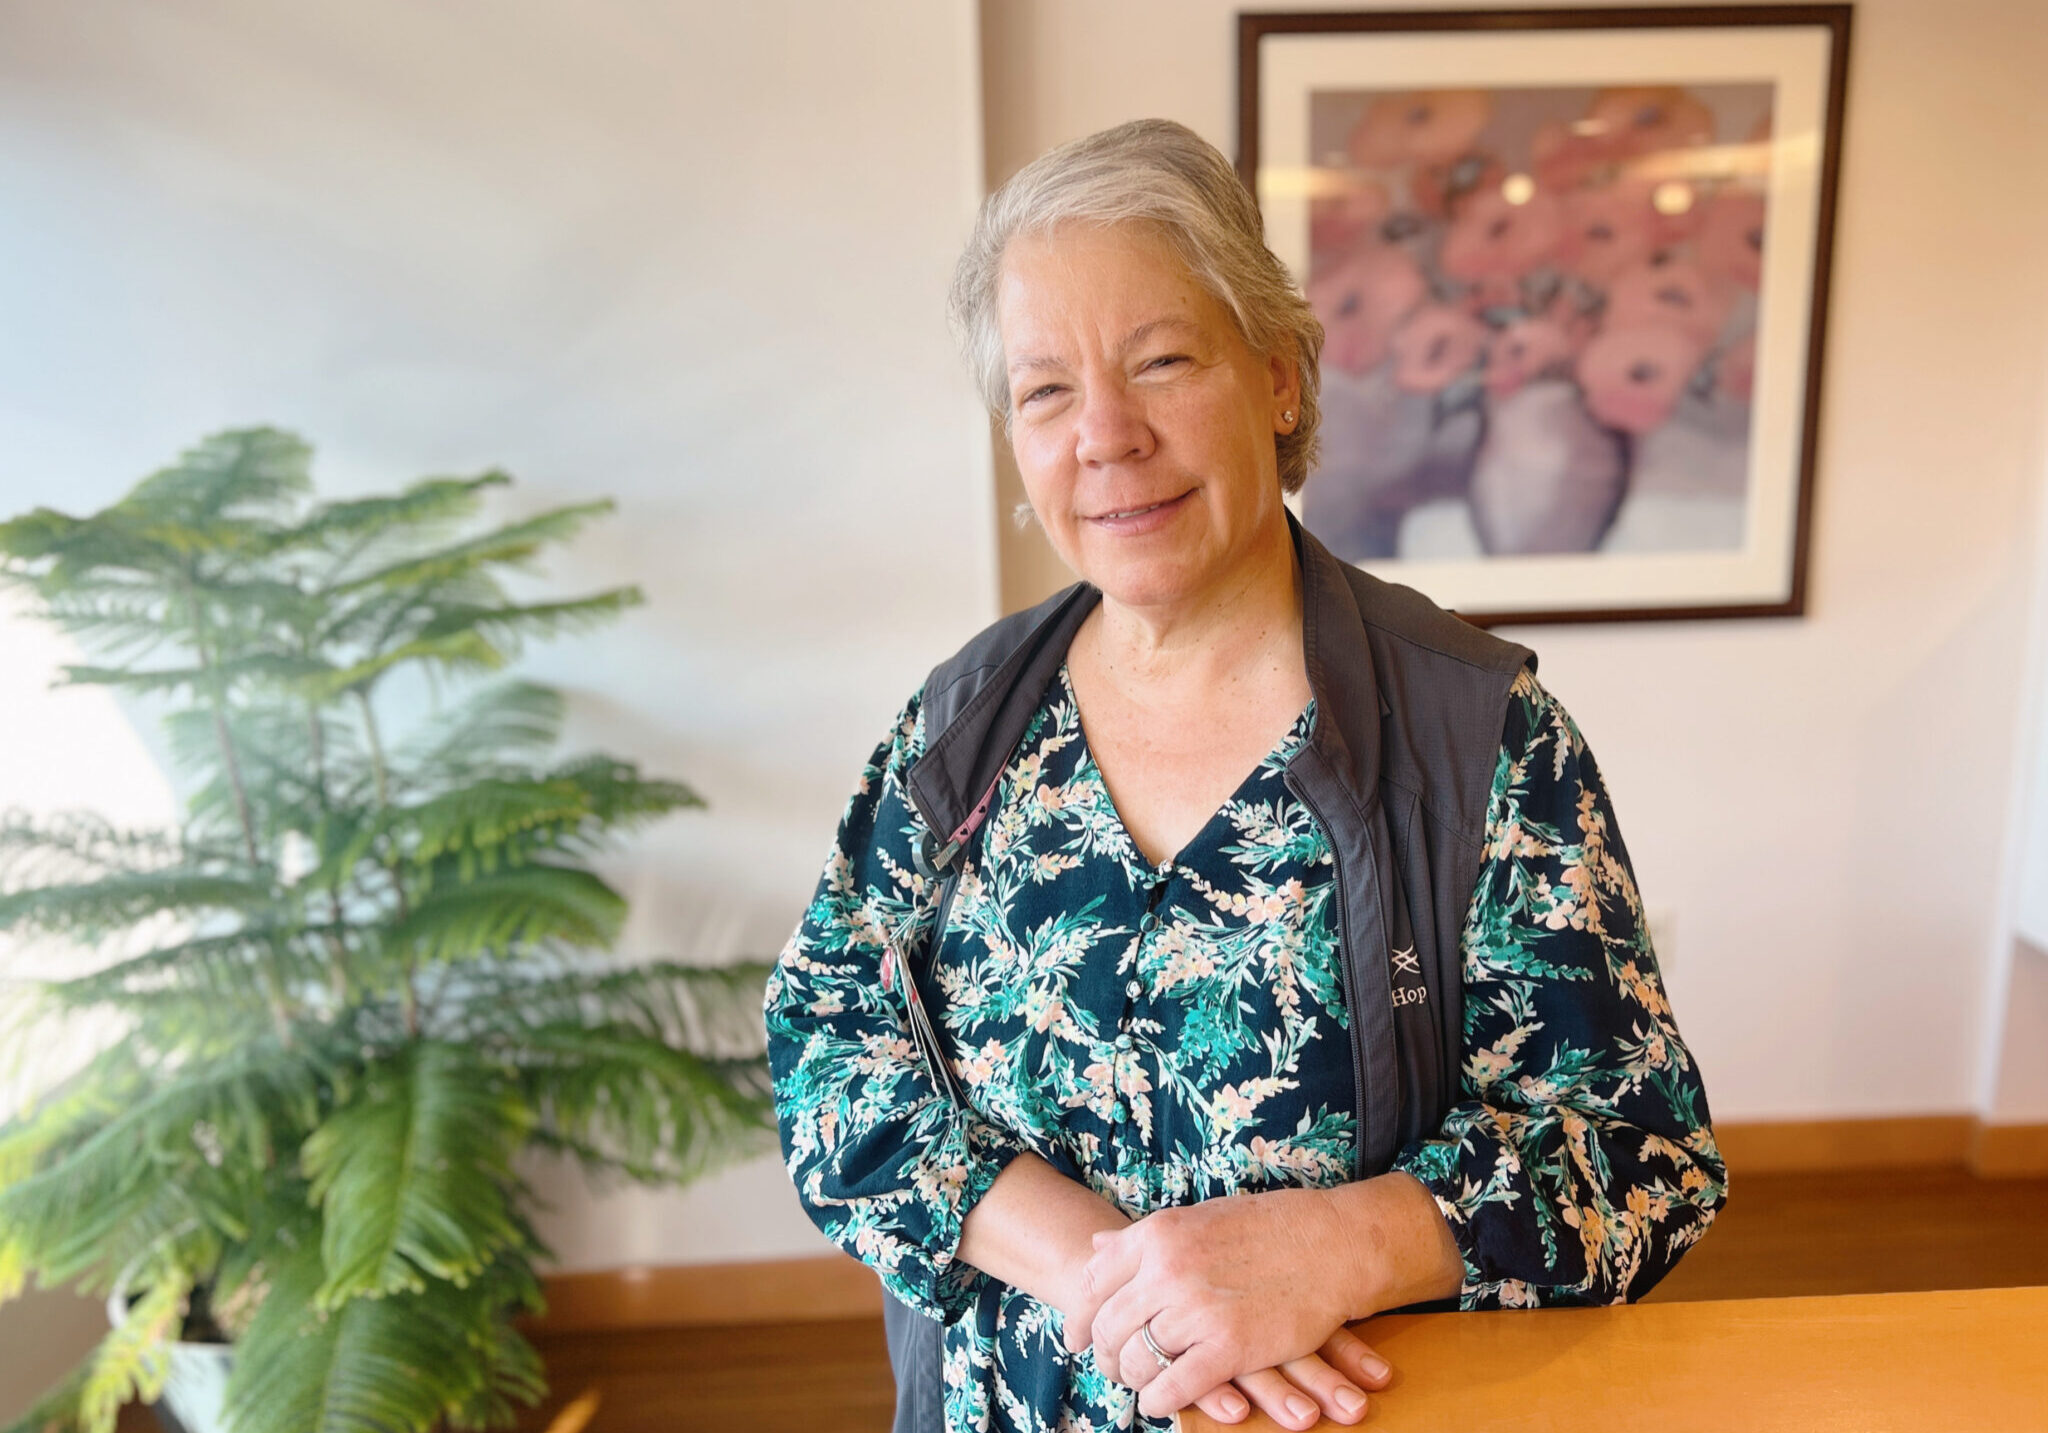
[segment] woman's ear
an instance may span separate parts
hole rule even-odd
[[[1301,379],[1299,363],[1294,356],[1276,352],[1268,358],[1268,366],[1274,393],[1276,429],[1282,432],[1291,432],[1300,420]]]

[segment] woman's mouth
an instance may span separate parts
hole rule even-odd
[[[1149,531],[1172,519],[1195,491],[1191,489],[1172,498],[1095,515],[1089,518],[1089,522],[1122,534],[1135,534]]]

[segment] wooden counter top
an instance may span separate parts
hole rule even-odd
[[[1371,1398],[1362,1428],[1466,1433],[1585,1433],[1607,1429],[1765,1433],[1880,1433],[1884,1430],[2004,1433],[2048,1430],[2048,1286],[1943,1292],[1647,1304],[1623,1307],[1382,1316],[1355,1327],[1396,1368],[1392,1386]],[[1182,1433],[1213,1433],[1226,1427],[1267,1433],[1281,1426],[1257,1413],[1240,1425],[1219,1425],[1195,1409],[1181,1418]]]

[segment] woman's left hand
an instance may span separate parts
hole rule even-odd
[[[1239,1375],[1233,1381],[1195,1399],[1193,1404],[1222,1424],[1236,1424],[1247,1415],[1246,1398],[1283,1427],[1301,1429],[1313,1428],[1320,1418],[1347,1425],[1361,1421],[1367,1409],[1366,1390],[1382,1390],[1391,1378],[1392,1368],[1348,1328],[1338,1328],[1317,1352],[1275,1368]]]
[[[1324,1191],[1294,1189],[1221,1198],[1152,1213],[1125,1229],[1094,1235],[1094,1253],[1082,1275],[1083,1298],[1066,1320],[1066,1343],[1071,1352],[1093,1345],[1102,1371],[1140,1391],[1139,1411],[1149,1417],[1168,1417],[1233,1378],[1279,1367],[1318,1351],[1344,1323],[1361,1313],[1335,1271],[1354,1267],[1349,1230]],[[1139,1335],[1149,1320],[1154,1339],[1173,1362],[1162,1369]]]

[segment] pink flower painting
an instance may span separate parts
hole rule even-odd
[[[1305,290],[1328,335],[1323,357],[1323,455],[1301,496],[1304,522],[1339,555],[1356,562],[1726,550],[1743,530],[1761,296],[1765,288],[1772,84],[1760,82],[1615,87],[1309,91],[1309,150],[1316,158]]]

